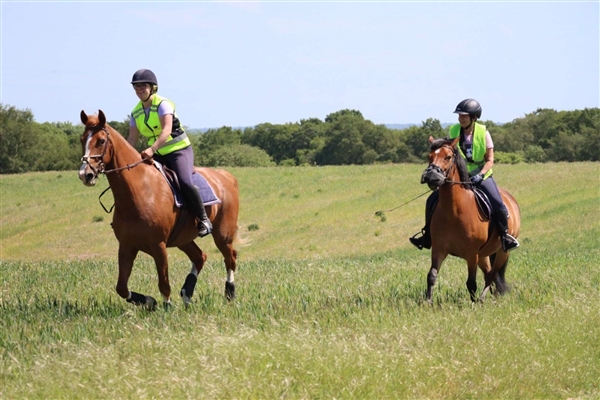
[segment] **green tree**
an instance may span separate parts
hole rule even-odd
[[[204,133],[194,134],[189,134],[194,150],[196,164],[209,166],[221,162],[217,160],[224,155],[214,155],[217,153],[227,152],[221,148],[230,148],[241,144],[242,131],[239,129],[233,129],[230,127],[224,126],[217,129],[210,129]]]
[[[71,133],[71,138],[64,133],[66,132],[57,125],[65,127],[65,123],[46,123],[40,124],[34,124],[33,130],[37,131],[38,143],[30,152],[29,158],[31,156],[30,170],[38,171],[63,170],[70,170],[77,169],[80,164],[81,153],[82,151],[78,136],[76,142],[71,142],[70,139],[75,139],[74,134],[74,130],[67,126]]]
[[[4,174],[9,173],[20,173],[30,171],[30,162],[27,160],[32,160],[32,153],[38,145],[40,132],[36,129],[33,114],[29,109],[23,110],[19,110],[13,106],[11,106],[0,103],[0,173]]]
[[[327,123],[333,123],[339,118],[346,116],[352,116],[358,118],[355,120],[364,120],[364,118],[361,112],[357,110],[344,109],[330,114],[326,116],[325,121]]]
[[[259,167],[274,166],[275,164],[267,153],[262,149],[244,144],[235,144],[233,145],[221,146],[207,155],[204,165],[212,167]]]
[[[362,140],[362,133],[360,129],[363,121],[362,115],[358,115],[354,113],[346,113],[330,120],[329,127],[327,134],[327,142],[320,152],[316,157],[317,164],[322,165],[339,165],[360,164],[364,164],[364,153],[369,149],[364,144]]]

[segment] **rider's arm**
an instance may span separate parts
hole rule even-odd
[[[131,146],[135,147],[139,136],[139,131],[136,125],[132,126],[130,124],[129,130],[129,134],[127,140]]]
[[[494,159],[494,150],[492,146],[491,148],[487,148],[484,157],[485,163],[483,167],[482,168],[480,173],[485,176],[486,173],[493,167]]]
[[[486,151],[484,157],[485,164],[482,168],[480,173],[484,176],[493,166],[494,162],[494,145],[489,131],[486,131]]]

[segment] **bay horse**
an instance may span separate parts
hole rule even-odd
[[[433,288],[436,282],[438,273],[444,260],[451,255],[467,260],[468,276],[466,283],[472,301],[476,301],[475,294],[477,289],[476,276],[478,266],[484,272],[485,286],[480,298],[481,302],[493,283],[500,295],[509,289],[505,279],[505,273],[510,253],[502,249],[499,229],[478,207],[475,193],[471,184],[465,160],[459,153],[457,146],[459,139],[436,139],[429,137],[430,146],[429,165],[422,175],[421,183],[427,183],[430,189],[439,191],[439,199],[431,217],[430,227],[431,239],[431,267],[427,277],[426,299],[431,305]],[[498,188],[509,213],[509,233],[516,238],[520,231],[520,208],[514,197],[506,190]]]
[[[186,208],[177,207],[170,185],[151,160],[142,160],[141,155],[126,139],[107,123],[105,115],[101,109],[97,115],[87,115],[82,109],[80,116],[85,127],[80,139],[83,154],[79,177],[85,186],[94,186],[100,173],[106,175],[114,197],[114,211],[112,227],[119,244],[118,251],[118,263],[119,269],[116,292],[128,302],[154,310],[157,303],[155,299],[129,290],[128,282],[136,256],[141,251],[151,256],[154,260],[158,275],[158,285],[165,307],[170,306],[171,288],[169,281],[167,247],[177,247],[185,253],[193,265],[180,292],[185,306],[189,305],[197,280],[198,273],[202,270],[207,256],[194,241],[198,236],[195,218]],[[223,256],[227,274],[225,286],[225,296],[229,301],[235,297],[234,275],[236,268],[237,252],[234,247],[238,240],[239,193],[237,179],[227,171],[196,167],[195,172],[201,174],[208,182],[221,203],[205,207],[213,226],[212,238]]]

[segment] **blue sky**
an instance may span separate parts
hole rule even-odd
[[[328,114],[346,108],[358,110],[373,123],[418,123],[432,117],[444,122],[455,122],[454,107],[461,100],[472,96],[483,104],[483,119],[506,123],[541,108],[569,110],[600,106],[599,2],[448,2],[130,2],[123,1],[33,2],[18,0],[1,2],[1,102],[22,109],[31,109],[37,122],[78,122],[81,109],[91,114],[102,108],[109,120],[123,121],[138,101],[129,83],[136,69],[151,68],[158,76],[160,94],[174,101],[183,124],[190,128],[251,126],[266,122],[281,124],[315,117],[323,120]]]

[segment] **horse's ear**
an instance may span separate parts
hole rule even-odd
[[[83,124],[86,125],[88,118],[88,117],[83,109],[80,114],[80,117]]]
[[[104,127],[106,123],[106,119],[105,115],[102,110],[99,110],[98,116],[99,120],[99,126],[100,126]]]
[[[428,141],[430,142],[428,143],[433,143],[434,140],[436,140],[432,137],[434,136],[429,136]]]
[[[454,147],[458,144],[460,137],[461,136],[457,136],[451,143],[451,146]]]

